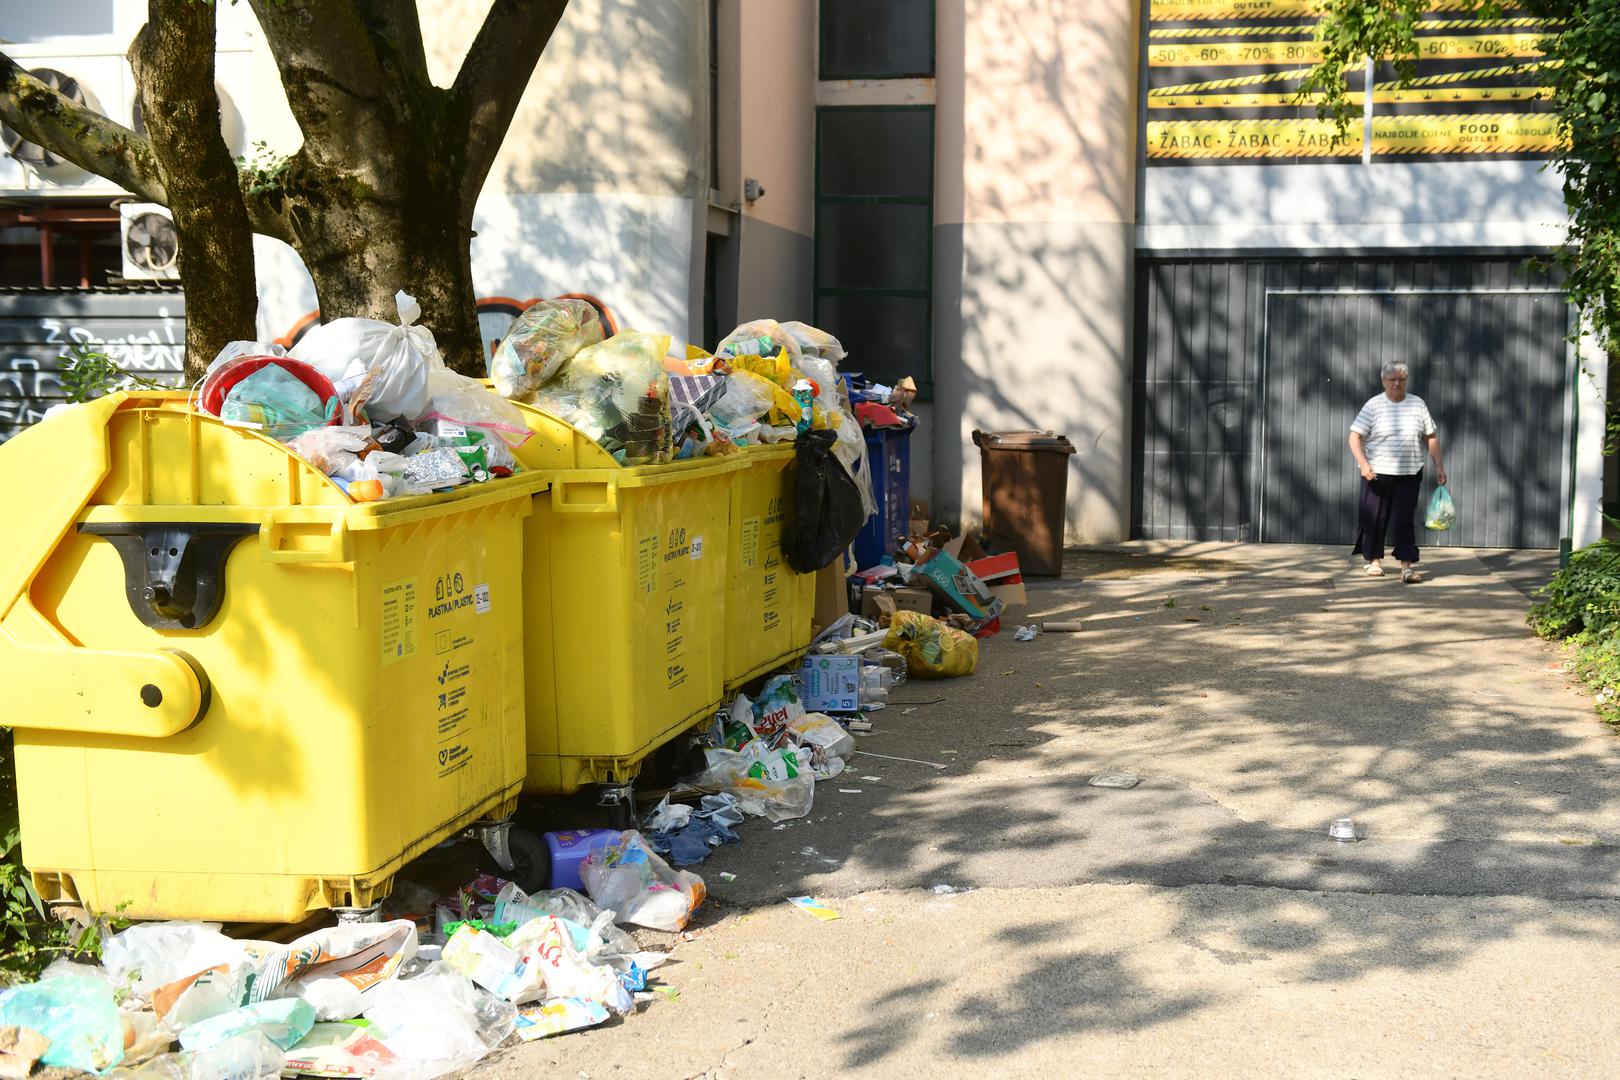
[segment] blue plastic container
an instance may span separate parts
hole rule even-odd
[[[621,834],[617,829],[583,829],[583,830],[548,832],[543,835],[551,858],[550,889],[568,888],[583,892],[583,885],[579,872],[579,866],[595,848],[602,846]]]
[[[896,538],[909,532],[910,509],[909,482],[910,463],[909,442],[913,427],[872,429],[865,433],[872,473],[873,493],[879,512],[866,522],[853,545],[858,570],[877,566],[885,555],[891,554]]]

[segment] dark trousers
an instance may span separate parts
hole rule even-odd
[[[1353,551],[1371,562],[1384,558],[1386,534],[1393,525],[1393,554],[1400,562],[1417,563],[1421,559],[1416,543],[1415,513],[1423,478],[1422,471],[1411,475],[1379,475],[1371,481],[1361,477],[1359,508],[1359,528]]]

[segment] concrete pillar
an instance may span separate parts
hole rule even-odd
[[[1039,6],[1013,0],[940,0],[938,18],[933,438],[935,517],[976,525],[981,519],[980,456],[970,440],[973,429],[1049,429],[1068,435],[1080,450],[1072,460],[1066,531],[1070,543],[1112,542],[1127,538],[1130,521],[1131,308],[1137,133],[1138,3],[1134,0],[1059,0]]]

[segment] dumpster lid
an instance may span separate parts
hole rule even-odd
[[[1014,451],[1044,451],[1071,454],[1077,453],[1076,449],[1066,436],[1058,435],[1051,431],[1033,431],[985,432],[975,430],[972,439],[980,448]]]

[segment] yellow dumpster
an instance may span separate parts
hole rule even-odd
[[[546,478],[550,491],[540,494],[524,528],[525,576],[528,792],[567,795],[590,785],[602,785],[603,801],[627,809],[628,787],[648,755],[714,715],[723,698],[727,559],[732,521],[730,505],[733,478],[747,466],[741,455],[626,467],[569,423],[528,405],[520,405],[533,436],[513,452],[524,468]]]
[[[815,595],[815,575],[795,573],[782,556],[782,532],[791,519],[795,453],[792,442],[745,448],[741,455],[748,464],[734,482],[731,506],[731,539],[727,557],[728,588],[725,641],[725,689],[730,692],[759,676],[801,659],[810,645]]]
[[[441,494],[354,505],[338,486],[275,441],[187,409],[182,395],[115,394],[48,419],[0,447],[6,514],[0,526],[0,677],[10,692],[24,860],[43,898],[141,918],[292,922],[322,907],[368,907],[384,897],[403,863],[477,821],[511,813],[523,780],[522,524],[544,479],[525,474]]]

